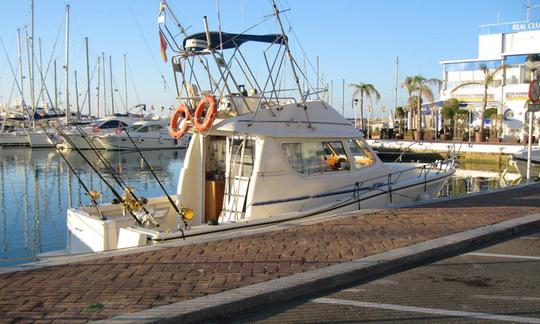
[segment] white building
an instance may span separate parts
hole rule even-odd
[[[485,65],[492,71],[504,64],[506,68],[496,75],[494,85],[488,89],[488,104],[487,108],[494,107],[498,109],[499,113],[504,115],[505,123],[505,134],[509,135],[513,131],[517,133],[521,132],[521,125],[525,119],[526,103],[532,72],[525,64],[527,59],[540,53],[540,21],[525,21],[520,22],[484,25],[480,26],[478,58],[442,61],[443,69],[443,87],[441,91],[441,100],[452,98],[459,99],[461,105],[479,113],[482,105],[484,88],[479,85],[469,85],[453,90],[461,84],[475,81],[483,82],[484,76],[480,66]]]

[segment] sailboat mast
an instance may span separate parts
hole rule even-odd
[[[101,67],[101,59],[98,55],[97,64],[97,89],[96,87],[97,95],[97,108],[96,117],[100,118],[99,117],[100,105],[100,85]]]
[[[34,114],[35,116],[35,104],[36,106],[35,100],[34,77],[34,59],[35,55],[34,46],[34,26],[35,22],[34,15],[34,0],[31,0],[31,40],[30,38],[31,44],[31,57],[29,58],[31,63],[29,67],[30,71],[30,84],[31,92],[32,116],[32,123],[35,128]]]
[[[32,124],[34,124],[34,91],[33,86],[32,65],[32,60],[33,62],[32,56],[31,41],[29,35],[28,37],[28,32],[26,29],[25,33],[27,45],[27,55],[28,73],[30,80],[29,79],[30,93],[30,105],[31,111],[26,110],[26,107],[23,107],[29,115],[30,121],[31,119]]]
[[[109,56],[109,62],[110,80],[110,88],[111,98],[112,112],[113,116],[115,114],[114,99],[114,92],[112,74],[112,56]]]
[[[125,103],[126,113],[128,113],[128,107],[129,109],[128,101],[128,97],[127,78],[127,57],[125,53],[124,56],[124,79],[125,97]]]
[[[85,37],[85,42],[86,62],[86,73],[87,89],[88,109],[88,118],[92,117],[91,116],[91,97],[90,78],[89,55],[89,53],[88,37]]]
[[[398,85],[398,81],[399,61],[399,57],[396,57],[396,63],[395,80],[395,84],[394,101],[394,113],[397,106],[397,99]]]
[[[45,88],[43,74],[43,64],[42,53],[41,38],[38,38],[38,44],[39,58],[40,80],[41,84],[40,91],[41,103],[42,107],[45,107]]]
[[[59,108],[58,107],[58,97],[57,80],[57,64],[55,59],[54,61],[54,66],[53,64],[54,72],[54,101],[55,109]]]
[[[17,29],[17,33],[18,53],[18,64],[20,88],[21,102],[24,107],[24,87],[23,80],[24,80],[22,64],[22,49],[20,33],[20,29]]]
[[[68,3],[66,6],[66,22],[65,45],[65,67],[64,65],[65,71],[65,99],[66,125],[69,124],[70,119],[69,96],[69,16],[70,6]]]
[[[103,80],[103,107],[104,115],[107,115],[106,94],[106,80],[105,75],[106,77],[105,60],[105,55],[103,51],[102,53],[102,62]]]
[[[80,121],[81,117],[81,113],[80,109],[79,100],[78,81],[77,78],[77,72],[75,69],[74,73],[75,91],[76,106],[77,112],[77,121]]]

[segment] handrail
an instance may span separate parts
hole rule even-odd
[[[357,183],[359,187],[363,187],[363,184],[367,182],[371,182],[375,180],[383,178],[387,178],[393,180],[390,184],[393,184],[397,182],[403,174],[407,173],[414,170],[421,169],[421,171],[418,177],[424,176],[424,180],[427,181],[427,177],[432,170],[436,170],[437,174],[441,172],[445,172],[449,170],[454,165],[455,159],[452,158],[448,159],[437,161],[419,166],[412,167],[392,172],[379,176],[367,179]]]

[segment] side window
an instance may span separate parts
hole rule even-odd
[[[326,171],[339,171],[350,170],[350,164],[347,158],[343,145],[341,141],[335,141],[331,142],[323,142],[324,148],[325,146],[325,151]]]
[[[145,133],[149,131],[147,130],[149,130],[147,126],[144,126],[140,128],[136,131],[138,132]]]
[[[360,168],[374,164],[376,160],[372,153],[367,147],[367,145],[363,141],[356,139],[350,139],[346,141],[351,153],[354,163],[356,169],[360,169]]]
[[[118,125],[118,121],[116,120],[111,120],[104,123],[99,127],[102,129],[107,129],[116,128]]]
[[[347,159],[342,143],[339,140],[334,142],[315,142],[293,143],[282,143],[282,149],[291,167],[300,174],[312,174],[335,171],[350,170],[350,165]]]
[[[126,127],[126,124],[117,120],[111,120],[104,123],[99,127],[102,129],[106,129],[117,128],[119,125],[120,124],[122,128]]]

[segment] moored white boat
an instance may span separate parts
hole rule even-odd
[[[528,150],[526,146],[525,148],[511,155],[511,164],[513,164],[518,172],[522,178],[527,178],[527,170]],[[531,149],[531,167],[530,176],[533,178],[540,176],[540,147],[536,146]]]
[[[49,137],[50,136],[56,137],[54,130],[49,130],[48,129],[47,134],[42,130],[27,130],[28,142],[31,148],[50,148],[55,146],[55,143],[52,142]]]
[[[29,140],[27,135],[25,131],[21,130],[16,130],[18,131],[6,132],[0,132],[0,146],[25,146],[29,145]]]
[[[173,138],[169,135],[167,120],[146,120],[135,122],[132,126],[117,132],[102,135],[96,137],[101,146],[108,150],[135,150],[137,148],[141,150],[172,149],[185,148],[189,142],[189,136],[185,136],[179,139]],[[132,144],[135,143],[136,147]]]
[[[292,64],[292,78],[298,86],[297,96],[284,95],[284,91],[270,81],[278,79],[269,67],[267,85],[271,84],[270,89],[260,88],[265,82],[249,81],[258,88],[247,90],[236,83],[233,72],[244,71],[243,79],[255,78],[243,63],[238,66],[230,66],[221,62],[235,62],[232,58],[223,59],[227,50],[234,49],[232,55],[241,55],[240,46],[246,42],[265,43],[265,55],[276,49],[276,62],[290,56],[288,42],[283,33],[272,35],[254,35],[205,32],[185,37],[172,60],[179,77],[190,76],[177,86],[181,91],[177,97],[184,99],[173,117],[173,125],[179,125],[171,133],[179,138],[189,131],[192,135],[181,172],[176,195],[152,198],[147,201],[136,197],[131,189],[124,187],[124,195],[115,199],[116,204],[105,204],[100,206],[69,209],[67,215],[69,250],[73,252],[91,252],[146,245],[150,242],[315,215],[332,215],[364,209],[393,207],[435,197],[443,184],[455,171],[453,160],[444,161],[418,166],[407,164],[384,164],[366,143],[361,133],[314,91],[310,95],[302,91],[297,80],[296,65]],[[204,57],[198,62],[206,62],[206,56],[213,56],[222,79],[213,77],[205,72],[199,74],[188,71],[197,60],[197,56]],[[199,92],[195,86],[188,83],[193,77],[196,84],[210,84],[209,90]],[[164,10],[168,10],[166,2],[162,0],[160,20],[164,25]],[[279,13],[275,7],[274,13],[280,26]]]
[[[81,150],[94,149],[92,148],[100,149],[104,148],[97,139],[98,136],[116,132],[125,127],[129,127],[134,123],[144,119],[139,116],[125,115],[117,114],[99,119],[87,126],[81,127],[77,127],[64,131],[65,136],[61,136],[59,147],[63,149],[73,149],[74,146]]]

